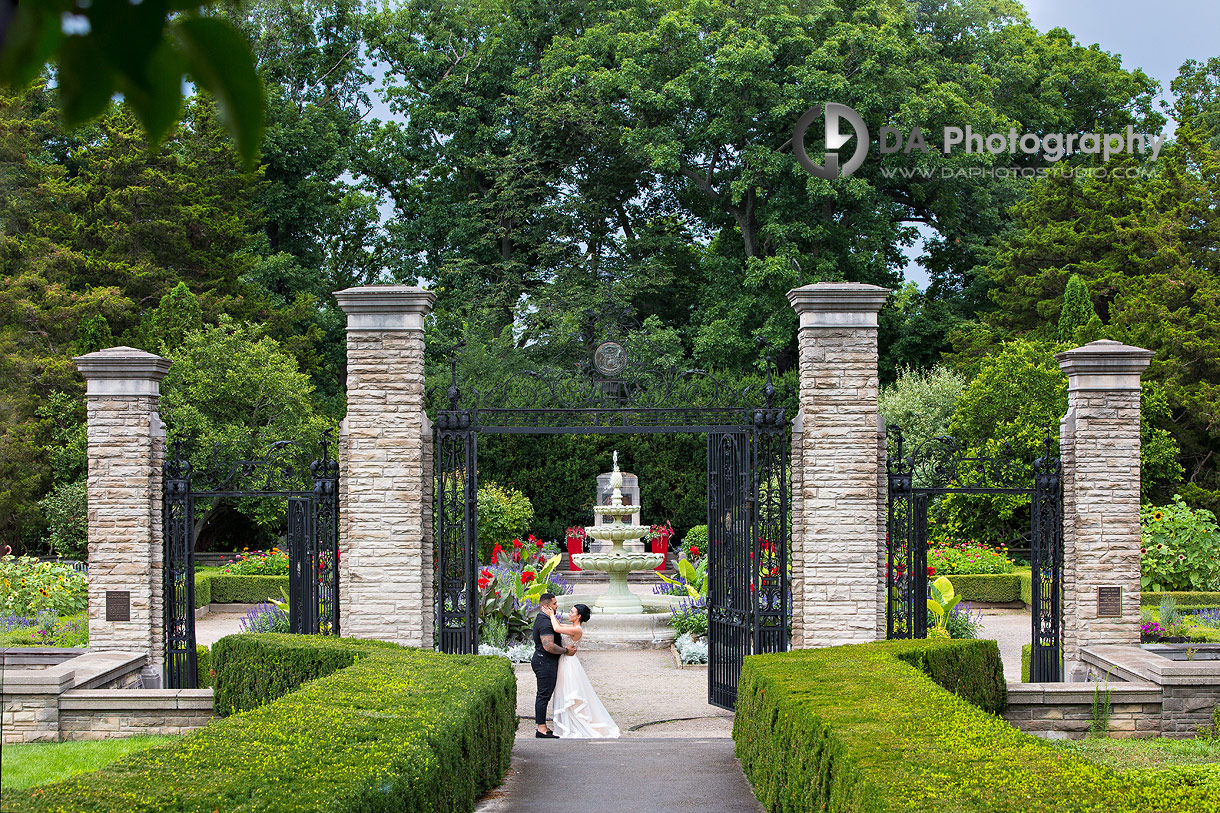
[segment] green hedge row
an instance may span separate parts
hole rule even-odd
[[[1032,606],[1032,573],[1030,570],[1016,571],[1020,581],[1020,588],[1019,599],[1028,606]]]
[[[1187,779],[1171,772],[1120,773],[1057,750],[1013,727],[994,714],[1006,696],[996,644],[991,641],[895,641],[747,657],[742,671],[733,734],[742,766],[764,808],[771,812],[822,811],[829,813],[886,813],[893,811],[953,811],[957,813],[1178,813],[1220,810],[1220,787],[1192,786]],[[967,676],[965,669],[984,669],[983,676]]]
[[[215,569],[199,569],[195,575],[195,607],[199,608],[214,603],[256,604],[270,600],[281,600],[288,589],[288,576],[239,575],[227,574]]]
[[[1141,606],[1157,607],[1164,598],[1172,597],[1180,607],[1184,606],[1199,607],[1220,605],[1220,592],[1168,592],[1142,591],[1140,598]]]
[[[1020,597],[1020,580],[1018,574],[959,574],[948,576],[954,587],[954,591],[968,601],[991,602],[1014,602]]]
[[[201,645],[197,645],[197,688],[207,688],[213,686],[213,659],[211,650],[207,646]]]
[[[470,811],[481,794],[499,783],[508,768],[516,726],[516,681],[510,664],[504,658],[448,655],[369,642],[297,636],[243,635],[240,647],[218,641],[215,656],[219,684],[229,682],[228,668],[243,668],[251,659],[316,668],[321,661],[350,664],[259,707],[215,722],[176,743],[139,752],[98,771],[57,783],[4,793],[4,811],[209,811],[361,811]],[[332,654],[313,658],[301,654],[302,645]]]

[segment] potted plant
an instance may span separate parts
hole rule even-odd
[[[572,555],[585,552],[586,532],[584,528],[579,526],[566,528],[566,541],[569,558],[569,566],[571,571],[578,572],[582,569],[575,564]]]
[[[665,556],[667,556],[669,541],[674,532],[670,522],[664,524],[652,525],[647,538],[648,538],[651,548],[651,552],[655,554],[662,554],[663,558],[661,564],[654,570],[658,573],[664,572],[666,565]]]

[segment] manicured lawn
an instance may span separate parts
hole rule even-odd
[[[139,736],[130,738],[50,743],[38,743],[3,746],[1,784],[8,790],[40,785],[60,780],[76,774],[94,771],[130,753],[178,740],[178,736]]]
[[[1178,765],[1199,765],[1220,763],[1220,739],[1195,739],[1181,740],[1160,738],[1144,739],[1119,739],[1089,738],[1075,741],[1052,741],[1055,745],[1093,762],[1119,770],[1159,768]]]

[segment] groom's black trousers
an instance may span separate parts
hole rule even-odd
[[[538,725],[546,725],[547,709],[555,689],[559,659],[536,651],[531,660],[531,666],[537,678],[537,690],[535,706],[535,718]]]

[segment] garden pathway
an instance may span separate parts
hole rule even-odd
[[[220,612],[216,613],[209,613],[195,620],[196,644],[210,647],[222,637],[240,632],[240,623],[245,617],[245,613],[233,613]]]
[[[983,628],[980,638],[997,640],[1004,667],[1004,676],[1008,683],[1020,682],[1021,674],[1021,649],[1023,645],[1030,643],[1032,635],[1031,618],[1028,610],[985,609],[978,611],[982,613]]]

